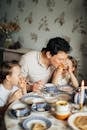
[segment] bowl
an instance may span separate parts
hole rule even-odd
[[[58,89],[55,85],[51,83],[47,83],[46,85],[45,83],[44,90],[46,92],[52,94],[57,94],[58,93]]]
[[[32,104],[31,109],[32,107],[32,111],[43,112],[45,112],[50,111],[51,107],[47,102],[39,102]]]
[[[52,123],[51,122],[47,117],[41,116],[37,116],[31,115],[31,116],[24,120],[22,124],[23,128],[27,130],[31,130],[33,125],[37,123],[41,124],[42,125],[46,128],[46,130],[51,127]]]
[[[11,104],[11,107],[9,109],[9,115],[10,115],[17,118],[20,117],[24,117],[30,115],[31,111],[30,107],[24,104],[20,103],[15,103],[17,104]]]

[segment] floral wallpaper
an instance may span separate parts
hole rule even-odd
[[[46,45],[48,40],[53,37],[59,36],[63,37],[70,42],[71,46],[72,46],[73,50],[71,53],[78,61],[78,75],[80,80],[85,79],[87,79],[87,70],[86,66],[87,62],[86,55],[87,57],[87,14],[86,16],[87,8],[87,0],[14,0],[16,1],[10,0],[0,0],[0,24],[14,22],[12,23],[17,23],[20,27],[20,31],[16,32],[17,33],[12,33],[12,37],[11,35],[13,41],[18,41],[19,39],[21,43],[24,48],[30,48],[38,50],[41,50],[42,47]]]

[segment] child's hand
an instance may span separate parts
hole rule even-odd
[[[20,77],[19,82],[19,86],[21,89],[24,95],[27,91],[26,87],[27,87],[26,79],[24,77]]]

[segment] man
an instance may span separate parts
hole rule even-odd
[[[42,48],[42,51],[41,52],[35,51],[31,51],[24,55],[22,57],[20,61],[21,69],[23,76],[27,77],[28,79],[29,77],[29,82],[33,83],[33,91],[37,91],[41,85],[46,83],[50,81],[52,75],[55,68],[58,68],[59,65],[65,62],[66,58],[67,60],[68,53],[71,49],[71,48],[68,42],[62,38],[58,37],[56,37],[51,39],[50,39],[46,47],[47,48]]]

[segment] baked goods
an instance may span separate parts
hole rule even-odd
[[[46,130],[45,126],[40,123],[36,123],[32,125],[32,130]]]
[[[79,116],[75,118],[74,122],[75,126],[81,130],[87,130],[87,116]]]
[[[65,67],[64,64],[61,64],[57,67],[60,68],[64,68]]]

